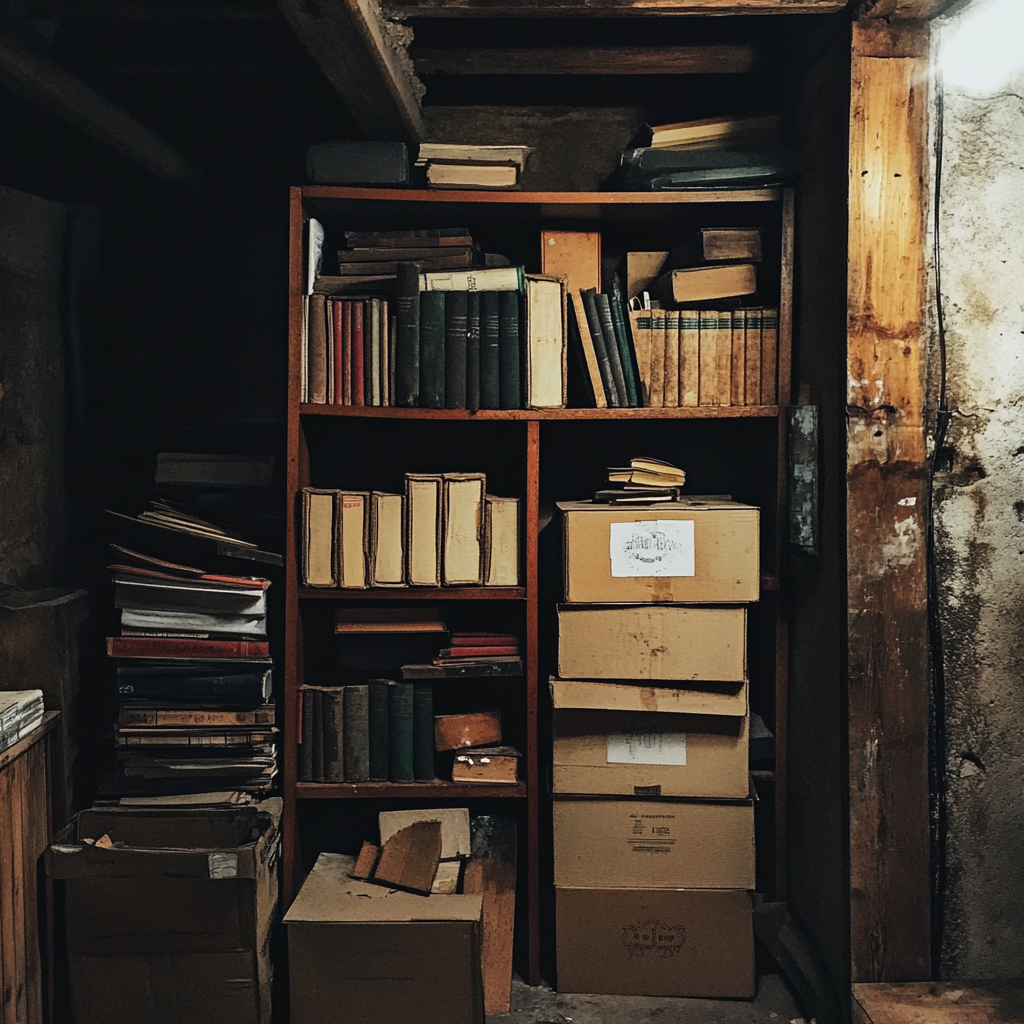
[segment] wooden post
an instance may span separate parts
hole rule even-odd
[[[926,24],[865,20],[854,25],[851,110],[848,289],[848,402],[847,477],[851,947],[853,981],[910,981],[930,977],[929,792],[928,759],[929,681],[926,567],[928,485],[924,420],[927,274],[925,255],[927,190],[924,177],[928,102],[928,32]]]

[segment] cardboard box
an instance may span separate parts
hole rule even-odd
[[[285,917],[289,946],[291,1024],[480,1024],[484,1024],[481,964],[482,895],[414,895],[350,879],[347,875],[355,859],[325,852],[320,857]]]
[[[737,502],[708,500],[671,503],[655,507],[633,509],[582,502],[558,503],[563,515],[564,594],[566,603],[745,603],[759,600],[759,510]]]
[[[655,606],[645,605],[588,607],[568,604],[558,608],[558,674],[565,679],[590,679],[744,683],[746,679],[746,607]]]
[[[755,985],[752,907],[749,893],[743,890],[724,890],[556,887],[556,928],[557,988],[559,992],[714,998],[754,998]]]
[[[752,800],[734,803],[556,798],[553,803],[554,877],[556,886],[643,888],[751,889],[755,888],[754,821]]]
[[[748,766],[749,757],[748,716],[738,717],[652,713],[620,713],[611,711],[566,709],[553,712],[553,792],[563,794],[680,797],[744,799],[749,795]]]
[[[45,852],[49,877],[64,884],[67,946],[73,1016],[80,1024],[154,1021],[220,1024],[266,1024],[270,1021],[272,969],[269,952],[272,925],[276,917],[278,832],[282,801],[273,798],[255,806],[217,808],[113,807],[81,811]],[[119,846],[105,849],[82,842],[106,835]]]
[[[748,705],[747,685],[723,684],[702,684],[702,689],[684,689],[669,685],[645,686],[634,683],[626,684],[560,679],[550,678],[549,685],[553,707],[559,709],[613,710],[623,712],[655,712],[698,715],[720,715],[738,717],[746,716]]]

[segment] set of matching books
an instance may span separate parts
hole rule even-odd
[[[422,586],[517,586],[519,578],[519,499],[487,495],[485,473],[413,474],[405,475],[405,494],[309,488],[303,489],[302,580],[304,586],[358,588]]]

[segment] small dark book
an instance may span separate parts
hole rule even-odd
[[[500,409],[500,337],[499,292],[481,292],[480,297],[480,407],[486,409]]]
[[[396,401],[399,406],[410,407],[420,405],[420,312],[419,267],[413,263],[405,263],[398,266],[396,282],[397,320],[397,334],[395,348],[396,370]]]
[[[434,745],[433,686],[429,683],[415,683],[413,701],[413,746],[414,776],[417,781],[431,781],[435,779],[434,762]]]
[[[362,782],[369,781],[369,739],[368,688],[366,684],[344,686],[344,705],[344,756],[345,782]]]
[[[625,310],[625,301],[621,276],[616,270],[611,276],[608,296],[615,335],[617,341],[624,374],[628,400],[631,407],[641,406],[638,370],[635,351],[626,321]]]
[[[520,297],[518,292],[503,291],[498,293],[499,297],[499,391],[500,407],[504,409],[520,409],[522,400],[521,392]]]
[[[341,782],[345,780],[343,753],[344,739],[343,718],[343,687],[325,688],[322,692],[323,725],[322,732],[322,742],[324,769],[323,778],[325,782]]]
[[[465,409],[467,388],[467,328],[468,292],[450,291],[445,293],[444,402],[444,407],[450,409]]]
[[[308,782],[313,781],[313,751],[314,709],[312,695],[308,689],[302,688],[301,692],[302,702],[302,741],[299,751],[299,781]]]
[[[622,403],[612,366],[609,347],[604,338],[596,303],[596,290],[591,288],[581,291],[586,319],[597,356],[600,371],[609,406],[614,407],[621,407]]]
[[[372,679],[368,681],[369,699],[369,773],[371,781],[389,781],[388,726],[388,693],[389,679]]]
[[[312,698],[313,710],[312,747],[312,764],[311,777],[313,782],[324,782],[323,719],[323,690],[311,688],[306,693]]]
[[[619,344],[614,325],[609,298],[607,294],[595,293],[594,298],[602,334],[609,356],[612,373],[622,406],[626,407],[636,404],[630,401]]]
[[[413,748],[413,683],[391,681],[388,686],[389,762],[389,777],[392,782],[405,782],[414,781]]]
[[[481,407],[481,297],[479,292],[469,292],[467,296],[466,361],[466,409],[475,412]]]
[[[445,408],[445,293],[441,291],[425,291],[420,294],[420,323],[419,399],[421,407],[432,408]]]

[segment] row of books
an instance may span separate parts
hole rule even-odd
[[[303,490],[301,570],[303,586],[361,588],[420,586],[518,586],[519,576],[519,499],[487,495],[485,473],[411,474],[405,476],[405,494],[309,488]]]

